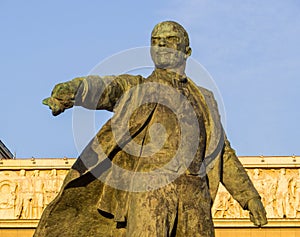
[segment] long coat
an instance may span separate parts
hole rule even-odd
[[[207,177],[211,201],[211,206],[216,195],[220,181],[245,210],[248,201],[259,196],[248,176],[230,145],[222,127],[216,101],[212,93],[208,90],[197,86],[188,78],[163,70],[156,69],[147,79],[140,76],[124,75],[108,77],[89,76],[83,79],[77,94],[75,104],[90,109],[104,109],[114,112],[113,116],[101,129],[85,149],[70,170],[58,195],[45,209],[34,236],[122,236],[120,224],[125,222],[128,206],[128,199],[132,191],[145,191],[145,182],[149,182],[149,176],[137,183],[130,175],[139,172],[149,172],[156,169],[164,168],[167,163],[172,165],[166,169],[171,174],[167,176],[166,184],[171,182],[182,173]],[[150,99],[152,86],[161,86],[164,94],[169,93],[165,86],[174,88],[192,100],[193,107],[198,121],[197,128],[186,126],[189,138],[198,142],[196,151],[194,142],[185,142],[182,153],[185,158],[194,155],[193,160],[176,160],[178,165],[173,166],[168,158],[174,158],[174,151],[180,147],[176,142],[180,137],[176,137],[181,131],[173,111],[168,111],[156,101],[157,97]],[[146,139],[149,129],[157,121],[165,121],[164,126],[171,127],[166,129],[167,137],[163,142],[163,147],[159,147],[163,154],[152,156],[151,163],[142,163],[136,147],[141,149],[152,143]],[[182,106],[181,100],[173,96],[171,100],[162,102],[171,106]],[[186,114],[186,119],[180,120],[190,125],[190,119],[194,115]],[[119,172],[119,167],[130,172]],[[157,88],[155,87],[153,94],[157,96]],[[155,146],[148,149],[158,151]],[[116,136],[114,130],[120,130]],[[133,146],[129,145],[130,141],[134,142]],[[122,128],[128,129],[124,132]],[[202,134],[197,136],[196,132]]]

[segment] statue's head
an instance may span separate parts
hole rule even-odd
[[[280,174],[283,175],[287,174],[286,173],[286,172],[285,168],[281,168],[280,170]]]
[[[151,35],[151,56],[154,63],[157,68],[168,69],[174,69],[182,67],[185,67],[186,60],[191,54],[191,49],[189,46],[189,38],[187,33],[185,29],[179,24],[173,21],[165,21],[157,24],[154,28]]]
[[[57,174],[57,170],[56,169],[52,169],[50,173],[52,176],[56,176]]]
[[[26,171],[23,169],[21,169],[20,172],[20,176],[26,176]]]
[[[33,176],[34,175],[35,176],[39,176],[39,170],[34,170]]]

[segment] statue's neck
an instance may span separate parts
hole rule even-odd
[[[186,63],[181,64],[179,67],[173,68],[168,68],[162,69],[164,68],[159,68],[155,67],[156,70],[165,70],[167,72],[175,73],[179,75],[185,75],[185,73]]]

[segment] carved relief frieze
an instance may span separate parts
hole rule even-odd
[[[300,168],[279,168],[275,169],[263,168],[255,168],[253,169],[246,169],[249,175],[261,197],[261,198],[266,210],[268,218],[300,218]],[[214,218],[242,218],[247,217],[247,212],[242,209],[230,195],[224,187],[220,184],[217,197],[213,206],[212,211]]]
[[[39,219],[45,207],[52,201],[59,191],[63,181],[68,171],[68,168],[59,168],[39,169],[38,167],[32,168],[24,168],[20,167],[19,169],[4,169],[0,170],[0,219]],[[256,168],[253,164],[251,167],[245,167],[248,173],[261,197],[263,203],[267,212],[268,218],[284,219],[287,218],[300,218],[300,170],[299,165],[292,167],[269,167],[265,166]],[[224,186],[220,185],[212,210],[212,214],[215,219],[238,218],[248,218],[248,212],[242,209],[238,203],[231,197]]]
[[[64,178],[68,170],[61,170],[57,171],[56,169],[48,170],[28,170],[22,169],[17,171],[0,171],[0,219],[39,219],[44,209],[57,194],[62,184]]]

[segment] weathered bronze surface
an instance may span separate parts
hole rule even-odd
[[[45,209],[34,237],[47,236],[174,236],[214,236],[214,231],[211,214],[211,209],[220,181],[243,208],[250,211],[250,219],[257,227],[267,223],[265,211],[259,195],[230,145],[222,128],[216,102],[211,92],[194,84],[185,74],[186,61],[191,53],[188,36],[183,27],[175,22],[168,21],[157,24],[152,32],[151,43],[151,56],[155,65],[155,71],[147,78],[130,75],[108,76],[104,77],[94,76],[81,77],[55,86],[50,97],[42,102],[49,106],[55,116],[76,105],[91,109],[114,111],[114,115],[101,129],[82,153],[68,174],[59,195]]]

